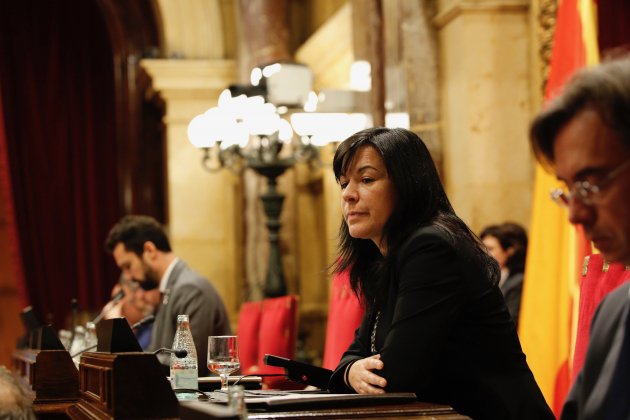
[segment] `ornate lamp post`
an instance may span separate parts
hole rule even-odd
[[[291,124],[277,113],[275,105],[265,102],[261,96],[247,97],[243,95],[232,97],[228,89],[221,94],[217,106],[192,119],[188,128],[188,137],[193,145],[204,150],[202,162],[206,169],[212,172],[227,168],[239,174],[248,167],[267,179],[267,191],[260,196],[267,220],[266,224],[269,234],[269,258],[264,290],[265,297],[273,297],[285,295],[287,291],[281,260],[279,243],[280,219],[284,197],[277,189],[277,178],[298,162],[317,163],[319,158],[318,146],[322,146],[331,141],[338,141],[367,126],[367,118],[364,114],[316,113],[296,113],[291,116]],[[291,153],[280,154],[288,143],[292,146]],[[294,129],[298,136],[293,135]]]
[[[259,174],[267,178],[268,187],[266,192],[260,196],[267,219],[266,225],[268,229],[269,249],[269,256],[267,273],[265,283],[264,292],[265,296],[270,297],[282,296],[286,294],[286,287],[282,265],[279,244],[280,216],[285,196],[277,191],[277,177],[283,174],[290,167],[295,163],[290,159],[279,159],[274,162],[267,163],[261,162],[250,162],[248,166],[254,170]]]
[[[218,106],[194,118],[189,125],[188,135],[194,146],[204,148],[203,166],[210,171],[217,171],[225,167],[240,174],[246,167],[267,178],[267,191],[260,196],[267,220],[266,224],[269,234],[269,257],[264,289],[265,297],[273,297],[285,295],[287,291],[281,260],[279,243],[280,219],[284,197],[277,189],[277,178],[294,165],[299,160],[307,161],[317,159],[317,149],[296,144],[292,155],[288,157],[280,157],[285,144],[292,142],[293,134],[290,124],[276,113],[275,105],[265,103],[263,97],[247,97],[243,95],[233,98],[227,89],[220,96]],[[300,152],[295,152],[298,147]]]

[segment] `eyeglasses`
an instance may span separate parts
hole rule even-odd
[[[578,181],[573,184],[571,188],[567,191],[566,188],[558,188],[551,191],[551,198],[558,204],[562,206],[568,206],[571,199],[575,198],[579,200],[584,204],[590,206],[595,204],[600,193],[619,175],[630,166],[630,160],[628,160],[619,166],[611,171],[598,185],[592,184],[588,181]]]

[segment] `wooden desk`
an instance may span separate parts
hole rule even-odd
[[[65,412],[79,400],[79,393],[78,372],[68,352],[64,350],[38,350],[26,349],[24,350],[16,350],[13,355],[13,369],[19,379],[23,388],[32,395],[36,415],[40,418],[66,418]]]
[[[41,351],[28,350],[14,352],[14,368],[34,395],[38,418],[108,419],[116,417],[116,413],[134,413],[135,418],[143,413],[150,417],[163,417],[176,418],[179,405],[166,380],[162,375],[155,356],[142,353],[109,354],[105,353],[85,353],[81,360],[81,375],[77,372],[67,352],[52,350]],[[424,419],[451,420],[470,419],[457,413],[448,406],[419,402],[333,408],[300,409],[280,411],[258,411],[250,408],[249,419],[268,419],[299,420],[316,418],[321,419]],[[179,411],[183,418],[225,418],[205,415],[185,408]],[[79,381],[81,394],[79,399]],[[182,415],[187,411],[188,416]]]
[[[249,409],[248,419],[255,420],[263,420],[276,419],[287,420],[322,419],[363,419],[367,420],[374,419],[423,419],[446,420],[462,420],[471,418],[457,413],[449,406],[420,402],[347,407],[286,410],[282,411],[276,410],[272,411]],[[180,415],[183,420],[192,420],[234,418],[225,414],[230,413],[224,405],[212,404],[205,402],[182,402],[180,409]]]
[[[74,419],[148,418],[177,418],[179,405],[169,383],[163,374],[162,369],[155,355],[141,352],[113,353],[85,352],[81,358],[79,376],[80,382],[81,398],[77,403],[68,409],[69,416]]]
[[[251,419],[281,419],[285,420],[315,418],[322,419],[363,419],[367,420],[374,419],[422,419],[455,420],[470,419],[469,417],[458,414],[451,407],[442,405],[420,402],[391,405],[335,408],[319,409],[304,411],[260,412],[250,412],[248,418]]]

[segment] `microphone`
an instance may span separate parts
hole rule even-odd
[[[106,303],[101,311],[97,317],[92,320],[93,323],[96,324],[101,321],[105,314],[105,308],[106,308],[113,305],[117,303],[124,298],[125,294],[124,290],[121,288],[111,299],[111,300]]]
[[[152,314],[143,318],[139,321],[130,326],[132,330],[142,327],[155,321],[155,316]]]
[[[187,350],[183,349],[179,349],[175,350],[176,349],[163,348],[161,348],[153,352],[154,356],[162,353],[166,353],[173,354],[178,358],[185,358],[188,354]]]
[[[116,303],[122,299],[123,297],[124,299],[125,294],[124,290],[122,288],[111,298],[111,301],[112,303]]]
[[[72,319],[71,326],[71,336],[69,342],[68,348],[71,349],[75,339],[76,329],[76,323],[78,307],[78,302],[76,298],[71,299],[71,315]]]

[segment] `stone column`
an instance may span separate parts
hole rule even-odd
[[[410,121],[410,129],[419,135],[427,146],[440,173],[442,173],[442,145],[440,135],[440,128],[438,60],[437,32],[432,23],[432,19],[435,14],[435,2],[431,0],[402,0],[398,2],[399,12],[399,20],[398,25],[401,48],[400,66],[405,77],[406,107]]]
[[[383,16],[383,9],[381,0],[352,0],[353,22],[353,34],[356,60],[367,60],[371,67],[371,90],[369,94],[369,107],[374,126],[385,126],[385,66]]]
[[[291,60],[289,44],[289,13],[288,0],[239,0],[240,50],[241,83],[249,84],[249,73],[253,67]],[[267,221],[260,202],[260,197],[267,189],[267,184],[251,171],[246,171],[243,176],[244,186],[245,240],[246,270],[249,299],[257,300],[263,297],[263,289],[269,263],[268,257],[269,253],[268,230],[265,226]],[[280,251],[285,280],[289,294],[295,294],[300,292],[295,279],[295,270],[296,262],[294,250],[295,234],[293,221],[294,202],[293,204],[294,188],[293,171],[290,170],[278,178],[278,192],[286,196],[280,216]]]
[[[531,194],[533,167],[527,134],[530,117],[530,92],[528,36],[528,0],[440,0],[438,4],[438,15],[433,19],[439,34],[440,56],[440,86],[445,184],[454,208],[476,233],[487,224],[511,220],[527,225],[530,217]]]
[[[289,49],[289,37],[288,0],[239,0],[242,32],[250,55],[250,67],[267,64],[290,59],[291,55]]]
[[[241,213],[241,200],[242,188],[240,179],[228,170],[210,173],[201,166],[202,151],[193,147],[187,139],[187,126],[191,119],[214,105],[221,91],[235,80],[236,64],[229,60],[175,60],[145,59],[140,64],[152,78],[154,91],[163,98],[166,110],[164,120],[166,129],[167,183],[169,234],[174,250],[189,266],[210,279],[224,299],[232,320],[236,320],[243,288]]]

